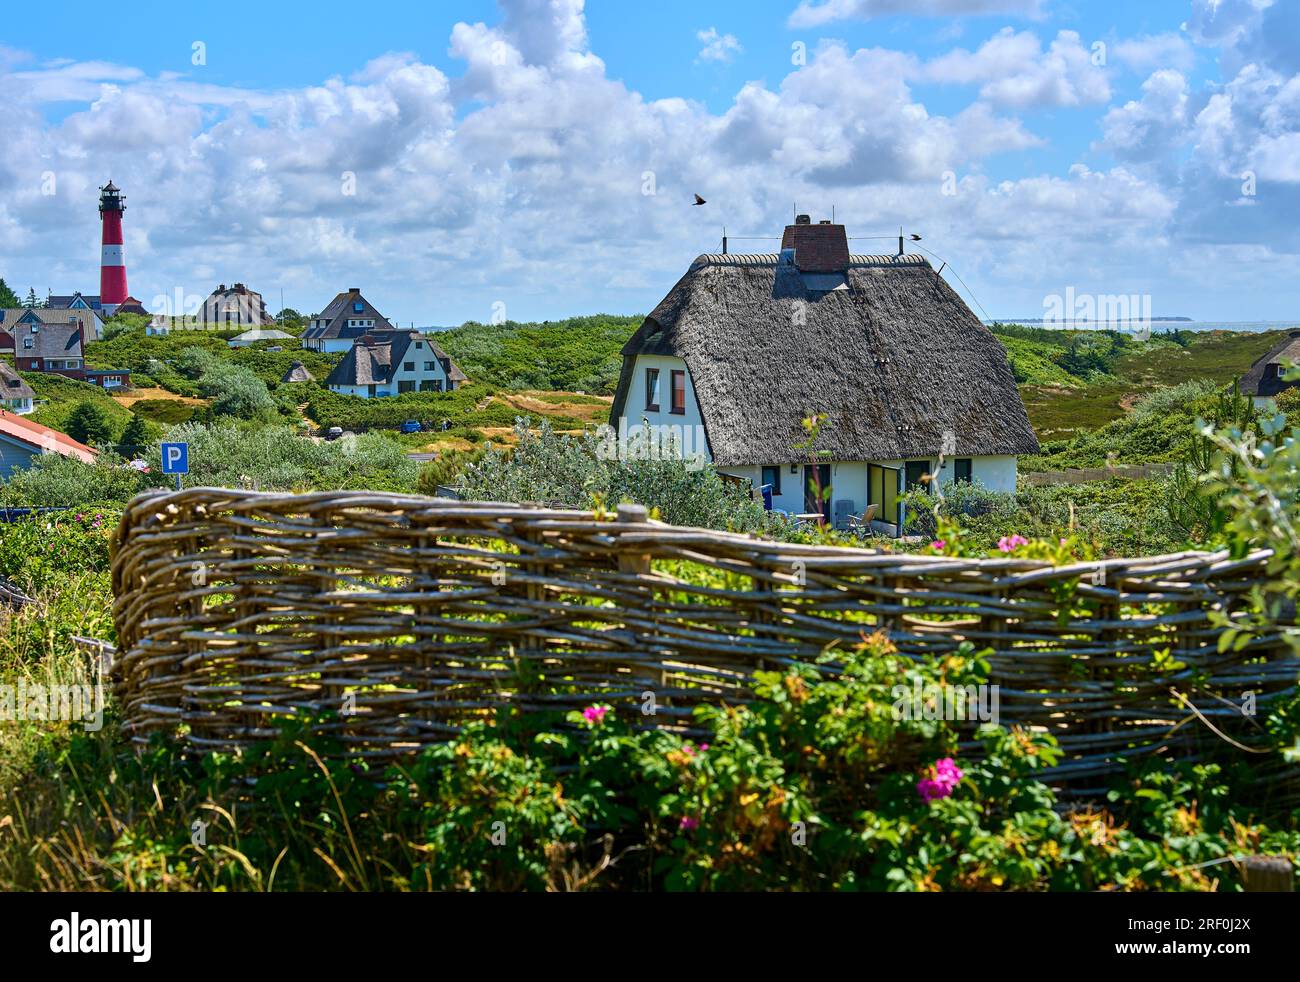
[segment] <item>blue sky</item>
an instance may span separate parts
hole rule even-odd
[[[793,206],[846,222],[851,235],[887,234],[903,223],[957,271],[992,316],[1037,316],[1056,293],[1150,294],[1155,313],[1229,319],[1287,319],[1297,315],[1300,181],[1300,64],[1282,41],[1300,26],[1295,0],[1164,0],[1128,4],[1026,0],[770,0],[635,4],[608,0],[316,3],[305,17],[300,6],[237,1],[218,4],[66,3],[11,8],[0,28],[0,119],[8,149],[0,165],[0,275],[19,290],[97,290],[95,187],[110,175],[128,194],[127,257],[132,293],[145,301],[207,294],[217,283],[240,280],[303,311],[319,310],[338,289],[358,284],[394,320],[424,324],[649,310],[699,252],[716,248],[720,233],[778,235]],[[710,205],[688,207],[697,190]]]

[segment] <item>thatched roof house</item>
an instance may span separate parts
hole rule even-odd
[[[785,231],[780,255],[700,255],[623,349],[624,364],[610,418],[633,432],[642,424],[685,427],[683,445],[697,432],[694,449],[706,453],[721,470],[773,487],[774,505],[794,511],[859,512],[875,502],[879,514],[894,518],[894,488],[926,483],[924,476],[937,470],[940,481],[972,478],[994,488],[1015,488],[1015,455],[1039,450],[1018,391],[1003,347],[924,257],[900,255],[850,255],[845,227],[801,218]],[[818,510],[797,474],[813,455],[825,464],[809,478],[833,485],[832,503]],[[803,420],[815,415],[824,417],[811,451]]]
[[[17,415],[25,415],[33,411],[35,395],[34,391],[18,373],[6,362],[0,360],[0,407]]]
[[[1241,393],[1250,397],[1258,408],[1263,406],[1285,389],[1296,387],[1300,382],[1290,382],[1283,380],[1289,365],[1300,365],[1300,330],[1290,331],[1286,338],[1254,362],[1242,378],[1240,384]]]
[[[314,378],[301,361],[294,361],[282,377],[281,383],[299,383],[313,381]]]

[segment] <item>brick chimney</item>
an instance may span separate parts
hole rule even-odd
[[[798,215],[794,224],[786,227],[782,238],[781,249],[795,249],[795,265],[801,272],[841,272],[848,268],[850,256],[845,226],[826,221],[813,225],[808,215]]]

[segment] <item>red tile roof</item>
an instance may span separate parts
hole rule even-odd
[[[97,451],[74,440],[66,434],[19,416],[0,410],[0,434],[28,445],[39,451],[56,452],[68,457],[74,457],[88,463],[93,463],[97,455]]]

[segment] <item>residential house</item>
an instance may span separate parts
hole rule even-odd
[[[35,393],[16,371],[5,362],[0,361],[0,408],[17,415],[25,415],[33,412]]]
[[[358,337],[344,357],[326,379],[326,384],[331,391],[365,398],[387,396],[419,391],[452,391],[468,380],[466,376],[437,345],[418,331],[396,331],[390,330]]]
[[[102,326],[106,316],[99,295],[84,295],[79,292],[70,295],[48,295],[45,307],[49,310],[87,310],[95,315],[93,325],[93,338],[88,331],[87,337],[96,340],[102,340]],[[147,316],[149,313],[138,299],[128,296],[116,309],[113,313],[127,313]]]
[[[393,325],[362,296],[359,288],[350,288],[347,292],[338,294],[321,313],[312,318],[301,338],[301,347],[320,352],[347,352],[352,346],[353,341],[366,334],[394,330]]]
[[[146,336],[166,336],[170,334],[171,326],[171,322],[169,317],[160,313],[155,313],[150,322],[146,327]]]
[[[772,507],[798,514],[818,514],[841,527],[873,505],[881,531],[897,534],[904,519],[901,498],[908,489],[973,480],[998,491],[1016,488],[1017,456],[1039,450],[1002,346],[923,256],[903,254],[901,235],[898,255],[851,255],[844,226],[800,217],[784,233],[779,255],[700,255],[622,349],[624,362],[611,413],[622,453],[641,444],[709,460],[723,473],[771,490]],[[811,434],[803,423],[818,420]]]
[[[27,468],[33,458],[41,454],[56,453],[88,463],[93,463],[97,455],[95,450],[74,440],[66,434],[0,409],[0,478],[9,478],[14,471]]]
[[[4,311],[5,317],[0,323],[10,337],[16,366],[21,371],[33,371],[57,374],[111,389],[130,386],[130,371],[125,369],[88,369],[84,361],[84,339],[89,331],[89,312],[84,310],[29,308],[14,312]],[[16,313],[10,328],[9,313]]]
[[[85,296],[78,292],[71,295],[48,295],[45,307],[50,310],[63,310],[86,311],[93,315],[88,326],[93,328],[84,335],[89,338],[93,336],[94,340],[102,340],[102,327],[105,317],[99,296]]]
[[[1284,390],[1300,386],[1300,381],[1287,381],[1283,378],[1291,366],[1300,365],[1300,331],[1290,331],[1286,338],[1252,364],[1240,381],[1240,392],[1249,397],[1257,408],[1267,408],[1272,407],[1273,399]]]
[[[96,338],[100,327],[99,318],[88,308],[66,309],[36,308],[0,308],[0,353],[16,354],[14,337],[20,322],[47,325],[75,325],[81,330],[83,338]]]
[[[293,336],[283,331],[272,328],[255,328],[244,332],[228,341],[228,346],[233,348],[246,347],[258,342],[276,340],[294,340]]]
[[[228,288],[223,283],[206,299],[196,315],[196,320],[206,329],[215,325],[219,328],[248,326],[257,327],[273,324],[275,319],[267,312],[262,296],[242,283],[236,283]]]

